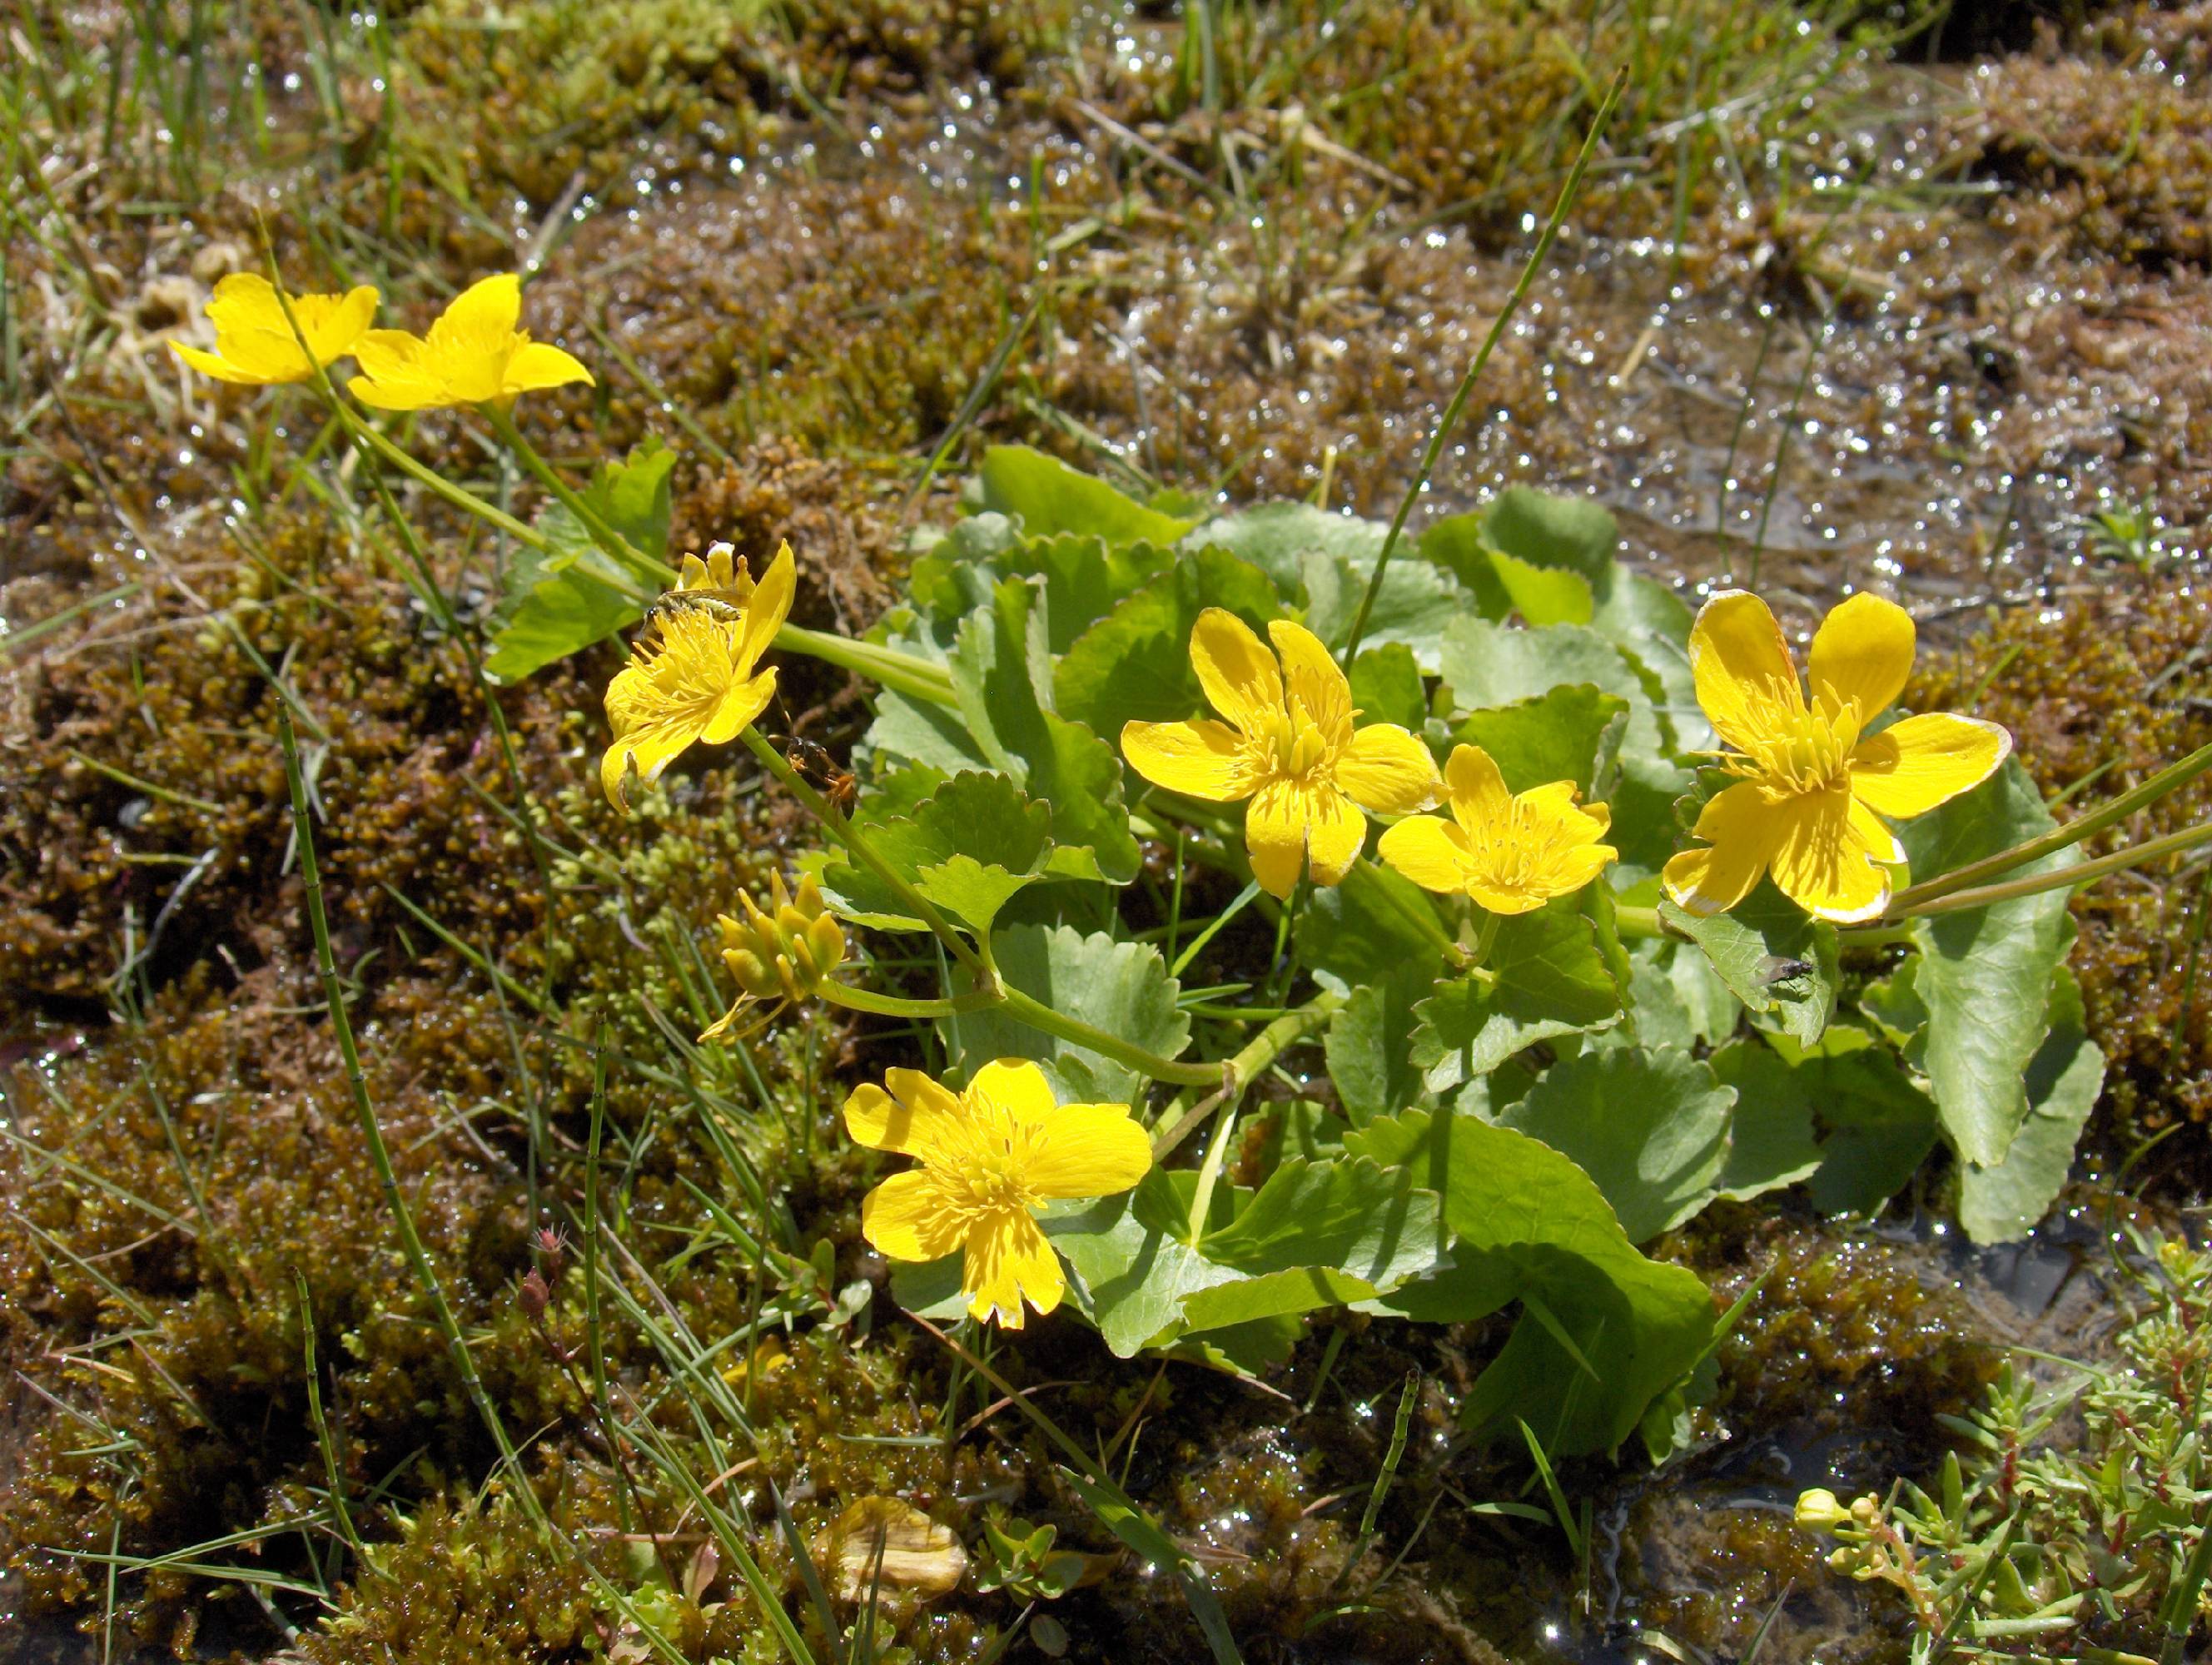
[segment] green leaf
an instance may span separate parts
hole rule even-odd
[[[990,763],[1050,806],[1054,842],[1067,850],[1089,850],[1098,878],[1123,884],[1134,877],[1140,858],[1121,797],[1122,773],[1115,751],[1085,726],[1060,717],[1051,708],[1052,664],[1036,586],[1024,579],[1009,579],[998,585],[988,607],[979,608],[961,623],[950,665],[956,698],[969,733]]]
[[[981,933],[988,933],[1000,907],[1042,872],[1051,817],[1046,806],[1032,802],[1004,775],[966,771],[944,782],[908,816],[864,821],[861,830],[893,870],[908,876],[928,900]],[[841,915],[856,923],[884,929],[922,930],[927,927],[887,884],[842,851],[823,865],[819,876],[824,896]]]
[[[1631,1241],[1641,1243],[1684,1221],[1711,1200],[1729,1152],[1729,1131],[1735,1092],[1716,1079],[1711,1069],[1683,1053],[1622,1048],[1587,1053],[1555,1063],[1522,1099],[1498,1115],[1499,1123],[1532,1135],[1573,1160],[1598,1184]]]
[[[1103,481],[1080,472],[1042,453],[1021,445],[988,448],[978,474],[984,508],[1018,518],[1025,534],[1033,539],[1066,533],[1097,536],[1113,546],[1145,541],[1162,547],[1174,544],[1196,522],[1168,515],[1132,500]]]
[[[1103,933],[1085,935],[1069,927],[1024,926],[1001,930],[993,940],[994,962],[1004,981],[1061,1014],[1094,1025],[1138,1048],[1170,1058],[1180,1053],[1188,1040],[1189,1019],[1176,1004],[1178,989],[1158,950],[1148,945],[1115,940]],[[1035,1059],[1070,1089],[1062,1097],[1101,1097],[1128,1103],[1142,1090],[1145,1079],[1125,1065],[1036,1030],[996,1010],[966,1015],[948,1024],[963,1067],[969,1072],[998,1057]],[[1079,1078],[1060,1073],[1070,1061],[1087,1073]]]
[[[504,595],[489,624],[491,647],[483,665],[488,674],[501,684],[512,684],[545,666],[621,631],[643,617],[643,606],[634,596],[633,582],[597,549],[572,547],[548,556],[519,546],[506,575]]]
[[[646,555],[659,559],[666,556],[672,513],[671,475],[678,454],[650,436],[632,450],[623,464],[602,463],[581,496],[614,531]],[[753,563],[757,577],[763,563],[757,558]]]
[[[1296,921],[1295,942],[1298,957],[1308,968],[1353,987],[1379,980],[1402,968],[1409,977],[1431,981],[1442,970],[1443,949],[1449,939],[1428,894],[1397,873],[1374,862],[1362,860],[1338,886],[1316,889]]]
[[[1435,978],[1423,967],[1399,969],[1355,987],[1344,1006],[1332,1016],[1324,1042],[1328,1072],[1347,1116],[1354,1127],[1413,1106],[1422,1090],[1421,1075],[1411,1060],[1411,1039],[1415,1025],[1414,1005],[1431,990]]]
[[[1647,1046],[1670,1046],[1688,1051],[1698,1044],[1718,1045],[1735,1032],[1742,1007],[1698,945],[1668,939],[1638,941],[1630,951],[1632,967],[1628,1000],[1638,1038]]]
[[[1441,1197],[1453,1264],[1370,1304],[1377,1309],[1431,1322],[1470,1321],[1532,1296],[1562,1330],[1571,1348],[1530,1312],[1524,1312],[1504,1349],[1477,1381],[1462,1411],[1468,1425],[1486,1438],[1528,1421],[1555,1456],[1613,1449],[1636,1428],[1647,1404],[1692,1368],[1712,1330],[1712,1302],[1700,1279],[1684,1269],[1649,1261],[1633,1248],[1595,1184],[1570,1160],[1528,1136],[1468,1116],[1415,1112],[1378,1120],[1347,1138],[1347,1151],[1408,1168],[1415,1183]]]
[[[1425,720],[1429,706],[1420,672],[1411,649],[1399,642],[1379,647],[1363,647],[1348,673],[1353,706],[1367,720],[1395,723],[1419,733]]]
[[[1280,501],[1261,505],[1208,522],[1187,540],[1190,545],[1227,550],[1265,573],[1285,600],[1297,606],[1307,604],[1304,587],[1314,557],[1370,572],[1387,532],[1377,523],[1293,501]]]
[[[1501,493],[1482,513],[1483,534],[1490,549],[1535,569],[1571,573],[1580,577],[1589,592],[1601,592],[1611,584],[1619,532],[1613,514],[1602,505],[1588,497],[1552,494],[1525,486],[1514,486]]]
[[[1985,1168],[2001,1163],[2029,1110],[2025,1076],[2045,1037],[2047,995],[2074,940],[2067,891],[2061,888],[1984,908],[1915,920],[1911,933],[1923,957],[1914,987],[1929,1015],[1919,1057],[1947,1135],[1964,1158]],[[1916,878],[1925,879],[2014,846],[2056,826],[2035,786],[2016,758],[2008,758],[1990,781],[1906,825],[1901,832]],[[2080,860],[2071,848],[2008,875],[2022,877],[2063,868]]]
[[[1123,726],[1129,720],[1182,720],[1208,710],[1188,656],[1191,628],[1204,608],[1218,605],[1237,615],[1264,638],[1267,622],[1279,614],[1281,604],[1273,586],[1261,571],[1224,550],[1206,549],[1188,556],[1124,599],[1110,614],[1079,635],[1059,661],[1052,684],[1057,709],[1118,745]]]
[[[1320,1265],[1374,1285],[1368,1295],[1386,1290],[1437,1266],[1440,1218],[1437,1196],[1416,1188],[1404,1168],[1384,1169],[1366,1158],[1345,1158],[1314,1162],[1294,1156],[1285,1158],[1226,1225],[1206,1233],[1199,1247],[1206,1258],[1243,1273],[1258,1274]]]
[[[947,627],[975,606],[987,603],[998,582],[1007,575],[1006,562],[1021,546],[1023,541],[1012,521],[1005,514],[986,511],[958,521],[912,560],[907,575],[907,596],[938,626]],[[942,640],[949,645],[949,633]]]
[[[1593,615],[1593,598],[1589,583],[1576,573],[1534,566],[1505,554],[1492,552],[1492,567],[1516,612],[1531,626],[1589,623]]]
[[[1838,1025],[1829,1031],[1822,1050],[1805,1054],[1794,1063],[1768,1042],[1748,1038],[1722,1048],[1709,1060],[1717,1079],[1737,1089],[1736,1152],[1720,1181],[1724,1194],[1741,1198],[1806,1176],[1812,1200],[1825,1213],[1872,1213],[1907,1182],[1936,1141],[1936,1109],[1886,1049],[1871,1044],[1866,1032]],[[1813,1170],[1804,1175],[1807,1138],[1817,1123],[1821,1130]]]
[[[1630,702],[1586,684],[1569,684],[1504,707],[1473,712],[1462,720],[1452,735],[1455,742],[1481,746],[1496,762],[1509,789],[1516,793],[1560,780],[1571,780],[1587,794],[1617,753],[1626,726]]]
[[[1487,967],[1491,978],[1471,975],[1444,984],[1414,1008],[1420,1020],[1411,1042],[1412,1058],[1430,1088],[1441,1092],[1482,1077],[1533,1042],[1610,1024],[1621,1013],[1620,991],[1597,948],[1590,921],[1565,902],[1500,921]]]
[[[1729,1158],[1714,1183],[1718,1194],[1739,1201],[1810,1178],[1820,1167],[1824,1157],[1815,1137],[1813,1103],[1791,1066],[1760,1040],[1748,1039],[1733,1042],[1715,1051],[1707,1061],[1716,1080],[1735,1091]]]
[[[1097,535],[1066,534],[1023,544],[1000,561],[1000,571],[1010,575],[1036,575],[1043,579],[1042,604],[1048,651],[1056,655],[1065,653],[1081,633],[1107,616],[1124,597],[1175,563],[1175,553],[1149,542],[1113,545]]]
[[[494,678],[508,684],[619,631],[642,617],[644,603],[637,580],[602,550],[566,506],[556,502],[548,506],[537,523],[549,546],[544,550],[518,548],[503,576],[501,598],[489,623],[492,648],[484,667]],[[671,510],[669,478],[677,454],[648,438],[620,463],[603,462],[581,496],[635,547],[657,559],[666,554]]]
[[[1611,584],[1599,597],[1590,623],[1592,629],[1629,656],[1656,686],[1657,714],[1677,753],[1710,751],[1717,742],[1698,702],[1686,649],[1694,615],[1681,597],[1668,586],[1638,574],[1616,570]]]
[[[2087,1035],[2080,986],[2072,971],[2062,968],[2055,977],[2049,1004],[2049,1030],[2026,1073],[2029,1112],[2002,1163],[1990,1168],[1963,1164],[1960,1175],[1960,1219],[1972,1239],[1978,1244],[2008,1243],[2024,1237],[2039,1224],[2066,1182],[2079,1136],[2101,1091],[2106,1059]]]
[[[1768,880],[1729,914],[1694,916],[1666,900],[1657,904],[1661,921],[1698,945],[1729,990],[1753,1012],[1762,1016],[1802,1046],[1814,1045],[1833,1015],[1838,974],[1838,939],[1833,927],[1811,917],[1781,894]]]
[[[1186,1242],[1189,1200],[1197,1176],[1194,1170],[1169,1171],[1154,1168],[1133,1192],[1042,1218],[1040,1227],[1076,1273],[1080,1302],[1115,1357],[1129,1358],[1148,1345],[1170,1343],[1184,1328],[1183,1297],[1237,1277],[1237,1272],[1205,1259]]]

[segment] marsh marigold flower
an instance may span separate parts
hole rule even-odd
[[[1139,775],[1158,787],[1212,802],[1249,799],[1245,840],[1256,881],[1277,898],[1287,897],[1303,870],[1324,886],[1338,884],[1356,860],[1364,842],[1367,813],[1406,814],[1431,805],[1440,787],[1437,767],[1425,744],[1401,726],[1378,723],[1355,729],[1349,684],[1326,648],[1308,629],[1283,619],[1270,623],[1273,653],[1243,621],[1223,609],[1207,608],[1194,624],[1188,652],[1207,699],[1226,721],[1128,722],[1121,737],[1124,755]]]
[[[1769,872],[1781,890],[1809,913],[1842,924],[1872,920],[1884,913],[1893,891],[1889,865],[1904,861],[1904,851],[1882,817],[1909,817],[1925,812],[1988,779],[2010,751],[2010,734],[1992,722],[1946,714],[1911,715],[1870,736],[1863,731],[1904,690],[1915,655],[1915,626],[1902,608],[1869,593],[1852,596],[1827,614],[1811,646],[1808,699],[1778,625],[1764,600],[1746,592],[1723,592],[1703,606],[1691,635],[1690,659],[1700,706],[1727,746],[1721,765],[1740,778],[1705,805],[1694,831],[1707,845],[1676,854],[1664,868],[1664,887],[1676,904],[1698,915],[1721,913],[1738,904]]]
[[[738,897],[745,919],[717,916],[723,942],[722,958],[741,993],[726,1013],[700,1036],[702,1042],[728,1032],[740,1014],[754,1003],[768,1003],[773,1011],[813,996],[844,957],[847,942],[838,921],[828,913],[814,875],[802,877],[795,898],[787,890],[781,874],[771,874],[771,908],[763,911],[744,891]]]
[[[550,344],[533,342],[520,325],[520,277],[507,273],[481,280],[457,296],[422,337],[398,330],[371,331],[361,336],[354,353],[362,374],[349,380],[349,388],[362,402],[384,410],[405,410],[509,400],[522,392],[593,380],[587,368],[568,352]]]
[[[1048,1200],[1097,1198],[1125,1191],[1140,1181],[1152,1165],[1149,1139],[1122,1104],[1058,1104],[1043,1072],[1032,1062],[1006,1058],[981,1066],[964,1091],[955,1092],[915,1070],[891,1069],[881,1087],[863,1085],[848,1097],[843,1110],[848,1130],[863,1145],[919,1158],[921,1167],[890,1176],[864,1199],[863,1235],[891,1260],[922,1263],[963,1250],[963,1291],[972,1316],[1017,1329],[1024,1322],[1024,1302],[1042,1315],[1054,1310],[1066,1291],[1065,1273],[1033,1215]]]
[[[374,287],[357,286],[342,295],[317,294],[283,297],[267,278],[253,273],[233,273],[220,281],[205,311],[216,332],[214,353],[173,341],[170,347],[184,363],[216,380],[251,386],[296,382],[311,379],[316,369],[355,351],[374,317],[381,297]],[[284,301],[289,301],[292,319],[285,317]]]
[[[1463,744],[1455,749],[1443,770],[1451,819],[1426,815],[1402,820],[1382,833],[1377,853],[1387,864],[1425,889],[1443,893],[1463,893],[1492,914],[1516,915],[1537,909],[1551,899],[1580,890],[1618,854],[1601,841],[1609,828],[1609,810],[1602,803],[1582,806],[1575,783],[1561,780],[1516,795],[1509,793],[1495,761],[1480,747]]]
[[[696,743],[726,744],[763,711],[776,689],[776,670],[754,671],[790,611],[795,583],[794,558],[787,542],[757,584],[727,544],[714,545],[706,562],[687,555],[678,589],[664,599],[629,664],[611,681],[605,701],[614,738],[601,763],[603,787],[612,804],[627,810],[624,785],[631,769],[649,786],[674,758]]]

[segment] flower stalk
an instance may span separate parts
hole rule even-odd
[[[2087,839],[2184,786],[2212,768],[2212,744],[2206,744],[2099,809],[2017,846],[1907,888],[1894,897],[1892,914],[1928,912],[1923,904],[1996,878],[2019,866],[2037,861]]]
[[[2208,822],[2093,860],[2050,872],[1988,885],[1956,890],[1912,907],[1892,908],[1890,919],[1923,918],[1988,906],[2054,890],[2079,888],[2111,874],[2192,848],[2212,840],[2212,822]]]
[[[529,472],[580,523],[603,550],[659,589],[665,588],[677,578],[675,569],[636,548],[557,475],[524,436],[508,412],[494,401],[478,406],[482,415]]]
[[[1243,1090],[1285,1050],[1310,1034],[1346,1003],[1346,996],[1326,989],[1304,1006],[1272,1022],[1222,1067],[1222,1085],[1218,1092],[1193,1109],[1153,1145],[1153,1159],[1157,1164],[1209,1113],[1220,1118],[1201,1165],[1194,1193],[1188,1227],[1188,1241],[1194,1248],[1198,1244],[1226,1156]]]

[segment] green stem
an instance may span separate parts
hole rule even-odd
[[[1615,929],[1620,936],[1626,939],[1663,939],[1671,935],[1662,924],[1656,907],[1638,907],[1616,903],[1614,913]]]
[[[1224,1065],[1215,1066],[1221,1090],[1198,1103],[1153,1140],[1154,1162],[1163,1162],[1208,1115],[1217,1112],[1221,1103],[1236,1095],[1291,1045],[1311,1032],[1342,1006],[1346,997],[1326,990],[1300,1007],[1276,1019]]]
[[[1477,969],[1485,966],[1498,934],[1502,916],[1487,909],[1480,909],[1482,919],[1477,928],[1477,939],[1470,952],[1469,969]]]
[[[1626,69],[1617,75],[1593,122],[1539,240],[1522,268],[1515,286],[1431,435],[1415,479],[1401,501],[1389,527],[1340,659],[1347,670],[1357,655],[1390,558],[1413,506],[1426,488],[1446,442],[1458,422],[1493,352],[1543,264],[1565,216],[1577,196],[1596,145],[1623,93],[1626,77]]]
[[[1188,1240],[1194,1248],[1198,1244],[1231,1141],[1236,1109],[1245,1086],[1274,1062],[1282,1052],[1312,1032],[1345,1004],[1346,996],[1325,990],[1304,1006],[1273,1022],[1227,1063],[1217,1103],[1197,1106],[1154,1145],[1154,1160],[1158,1163],[1211,1108],[1221,1119],[1204,1158],[1194,1193],[1188,1229]]]
[[[774,644],[783,650],[801,653],[866,678],[904,695],[947,707],[957,704],[950,674],[943,666],[882,645],[787,624],[779,627]]]
[[[1105,1030],[1055,1011],[1016,988],[1000,983],[998,1009],[1033,1028],[1115,1060],[1153,1079],[1181,1085],[1212,1085],[1223,1081],[1223,1066],[1218,1063],[1184,1062],[1168,1059],[1127,1042]]]
[[[2050,890],[2082,887],[2107,875],[2212,842],[2212,822],[2208,822],[2098,858],[2045,873],[1954,893],[1899,912],[1893,904],[1890,918],[1924,918],[1955,911],[1980,908]]]
[[[2212,1573],[2212,1501],[2199,1509],[2198,1538],[2187,1563],[2168,1595],[2165,1619],[2166,1633],[2160,1657],[2160,1665],[2183,1665],[2189,1637],[2194,1627],[2199,1603],[2199,1593]]]
[[[380,456],[430,491],[533,550],[544,552],[548,547],[546,539],[538,532],[475,494],[451,482],[405,452],[375,427],[336,400],[335,393],[329,394],[352,437],[374,447]]]
[[[490,426],[535,478],[580,522],[604,551],[659,588],[665,588],[677,578],[675,569],[636,548],[584,499],[566,484],[531,445],[514,422],[510,412],[492,401],[477,407]]]
[[[884,860],[864,835],[809,786],[750,725],[741,732],[744,741],[764,769],[803,804],[831,836],[880,879],[884,881],[975,976],[980,989],[991,990],[997,987],[997,977],[987,962],[914,885]]]
[[[1919,905],[2042,859],[2093,836],[2212,769],[2212,744],[2204,745],[2094,812],[2071,821],[2045,835],[1905,890],[1893,899],[1891,912],[1923,911]]]
[[[849,1010],[879,1016],[928,1020],[988,1010],[1002,1004],[997,996],[979,989],[963,995],[940,999],[908,999],[838,982],[823,982],[816,992],[824,1000]]]

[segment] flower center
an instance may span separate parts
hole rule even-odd
[[[1279,777],[1302,783],[1328,772],[1339,747],[1330,734],[1294,702],[1289,709],[1273,714],[1261,744],[1272,772]]]
[[[1793,713],[1772,732],[1762,738],[1755,752],[1735,773],[1757,775],[1792,793],[1805,794],[1820,792],[1844,783],[1849,776],[1850,755],[1859,738],[1860,719],[1855,702],[1830,711],[1810,707]]]

